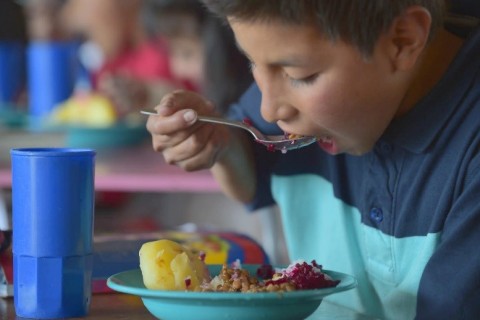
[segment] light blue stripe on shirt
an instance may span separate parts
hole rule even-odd
[[[272,193],[281,211],[287,245],[291,260],[302,259],[308,261],[314,259],[326,269],[338,271],[353,275],[357,278],[359,284],[357,289],[330,296],[326,299],[343,306],[346,306],[364,314],[383,319],[411,319],[415,318],[416,296],[421,275],[428,260],[437,246],[440,234],[430,234],[425,237],[419,236],[396,238],[361,223],[359,210],[346,204],[334,196],[332,184],[327,180],[317,175],[309,174],[283,176],[272,175]]]

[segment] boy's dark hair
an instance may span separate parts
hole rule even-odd
[[[430,13],[432,17],[431,35],[442,24],[446,5],[445,0],[202,0],[211,11],[223,18],[229,17],[249,21],[259,21],[278,20],[289,23],[298,24],[315,23],[330,40],[341,39],[355,46],[364,54],[368,56],[372,53],[375,44],[382,32],[387,30],[396,17],[404,11],[408,6],[417,5],[425,7]]]

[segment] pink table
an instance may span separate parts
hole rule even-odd
[[[96,166],[95,187],[97,191],[117,191],[142,192],[220,192],[220,188],[213,178],[208,170],[195,172],[186,172],[179,168],[165,163],[161,154],[154,152],[152,148],[148,145],[122,149],[102,150],[97,150]],[[9,188],[11,185],[11,172],[9,164],[0,165],[0,188]]]

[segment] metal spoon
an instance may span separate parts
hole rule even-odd
[[[222,118],[203,116],[197,116],[198,121],[231,126],[246,130],[254,137],[255,141],[266,146],[269,151],[273,151],[278,150],[285,154],[287,151],[305,147],[317,141],[317,137],[307,136],[300,136],[296,138],[289,139],[286,135],[272,135],[267,136],[261,133],[258,129],[243,122],[228,120]],[[141,114],[148,115],[158,115],[157,113],[146,111],[140,111]]]

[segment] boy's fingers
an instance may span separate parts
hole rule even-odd
[[[164,96],[159,104],[155,108],[158,114],[164,116],[168,116],[180,110],[185,109],[189,109],[194,108],[199,114],[210,113],[212,112],[214,108],[213,105],[204,98],[198,94],[190,91],[181,90],[177,90]]]
[[[166,135],[170,135],[176,133],[189,127],[196,122],[197,114],[194,110],[190,109],[183,109],[169,116],[164,117],[160,115],[156,116],[150,116],[147,122],[147,130],[153,134]]]
[[[165,161],[170,164],[174,164],[188,171],[210,168],[214,162],[214,149],[216,148],[215,144],[210,143],[212,136],[213,130],[202,130],[199,135],[191,136],[170,148],[165,149],[163,153]]]

